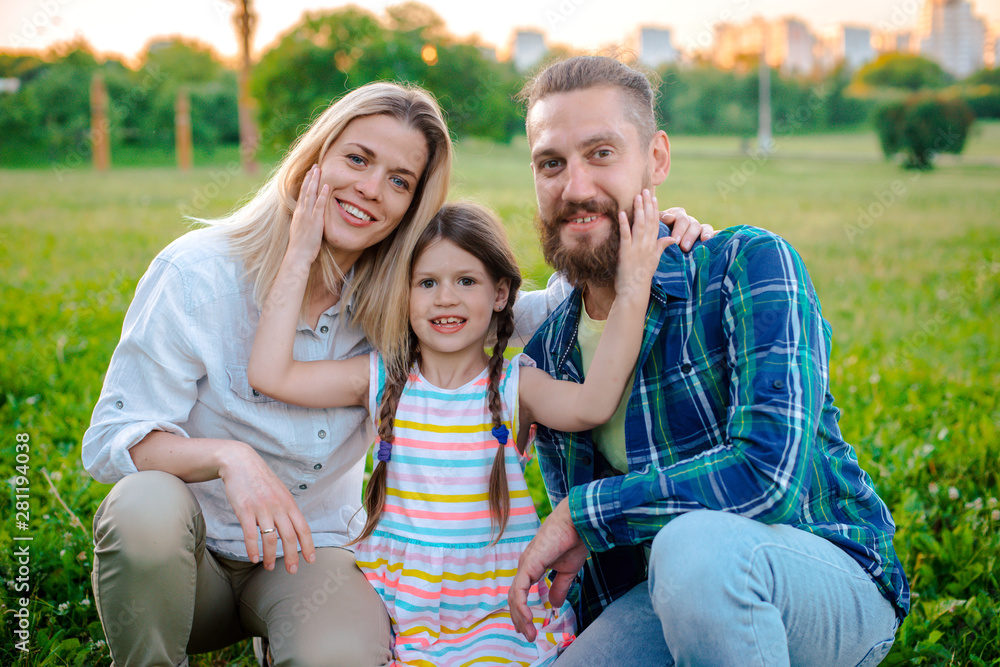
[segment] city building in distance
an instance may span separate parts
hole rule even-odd
[[[706,60],[720,68],[748,71],[757,67],[762,55],[770,66],[787,75],[812,76],[828,72],[843,64],[849,71],[855,71],[884,53],[917,54],[939,63],[944,70],[960,80],[987,66],[1000,66],[1000,25],[988,29],[986,22],[975,14],[971,0],[924,0],[922,6],[914,3],[908,13],[897,7],[893,16],[872,26],[857,24],[833,24],[815,31],[806,20],[792,15],[771,20],[758,16],[741,23],[720,23],[714,27],[714,41],[706,48],[705,43],[688,41],[688,49],[682,50],[675,46],[678,36],[668,27],[641,25],[625,41],[641,65],[652,68]],[[512,35],[511,57],[517,71],[528,71],[543,59],[548,50],[543,31],[522,28]]]
[[[638,46],[637,50],[639,63],[647,67],[657,68],[663,65],[676,63],[680,58],[680,52],[672,45],[672,31],[668,28],[645,25],[638,28]]]
[[[957,78],[964,78],[983,68],[986,42],[986,24],[984,20],[974,15],[971,3],[965,0],[927,0],[921,13],[917,29],[920,55],[939,63],[943,69]]]
[[[528,71],[544,58],[548,50],[544,35],[540,30],[530,29],[520,29],[515,31],[512,42],[511,56],[516,70],[522,72]]]

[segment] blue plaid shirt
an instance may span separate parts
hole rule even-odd
[[[769,524],[785,523],[828,539],[856,559],[903,618],[909,609],[909,587],[892,544],[895,523],[838,427],[839,412],[830,393],[828,368],[831,331],[801,258],[785,240],[764,230],[742,226],[728,229],[684,255],[675,245],[665,250],[654,278],[634,385],[627,406],[625,434],[629,470],[622,475],[610,468],[593,445],[591,432],[564,433],[538,426],[536,451],[552,506],[568,495],[573,522],[591,554],[582,573],[579,615],[585,627],[611,602],[647,577],[644,549],[662,527],[678,514],[704,508],[735,513]],[[553,377],[581,382],[583,374],[577,335],[582,299],[578,289],[545,321],[524,351]]]

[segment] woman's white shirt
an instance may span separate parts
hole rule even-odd
[[[140,281],[124,322],[121,339],[113,355],[90,425],[83,438],[82,456],[85,468],[98,480],[109,484],[137,471],[128,450],[154,429],[189,437],[231,439],[252,445],[289,489],[310,526],[316,546],[340,546],[348,541],[347,524],[360,505],[365,455],[375,436],[365,408],[310,409],[277,402],[256,392],[249,386],[246,370],[259,315],[250,284],[242,274],[242,263],[231,255],[227,238],[216,229],[201,229],[185,234],[159,254]],[[301,323],[295,337],[294,356],[302,360],[341,359],[367,353],[372,349],[361,332],[346,325],[341,303],[322,314],[315,330]],[[200,503],[207,526],[207,544],[212,551],[234,558],[246,558],[242,530],[225,494],[222,480],[189,484]]]

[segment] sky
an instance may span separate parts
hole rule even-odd
[[[546,32],[548,44],[559,43],[582,49],[595,49],[614,43],[622,44],[641,24],[672,28],[674,47],[686,50],[710,45],[714,26],[723,21],[741,23],[757,15],[772,18],[793,15],[805,19],[815,29],[840,22],[895,29],[913,27],[924,0],[617,0],[505,0],[501,3],[464,0],[423,0],[444,19],[450,32],[459,37],[478,36],[481,41],[505,51],[516,28],[534,28]],[[238,50],[231,18],[233,5],[227,0],[170,0],[164,3],[148,0],[0,0],[0,50],[26,49],[39,51],[54,43],[83,36],[97,51],[133,59],[156,36],[180,35],[195,38],[212,46],[221,56],[232,57]],[[307,0],[253,0],[259,17],[254,46],[258,54],[296,23],[304,12],[342,7],[342,2]],[[996,30],[1000,29],[1000,0],[973,0],[974,11]],[[393,0],[357,0],[353,3],[380,15]]]

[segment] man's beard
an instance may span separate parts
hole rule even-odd
[[[592,200],[585,202],[564,205],[548,219],[543,218],[540,213],[536,214],[536,222],[539,232],[544,258],[553,268],[564,273],[568,281],[576,287],[584,288],[588,286],[605,288],[614,286],[620,245],[620,233],[618,214],[621,209],[616,201],[609,199],[604,201]],[[564,225],[573,224],[564,222],[582,209],[592,214],[605,215],[611,220],[610,232],[604,241],[593,245],[586,236],[581,236],[571,249],[563,245],[560,234]],[[627,211],[629,219],[632,220],[631,211]]]

